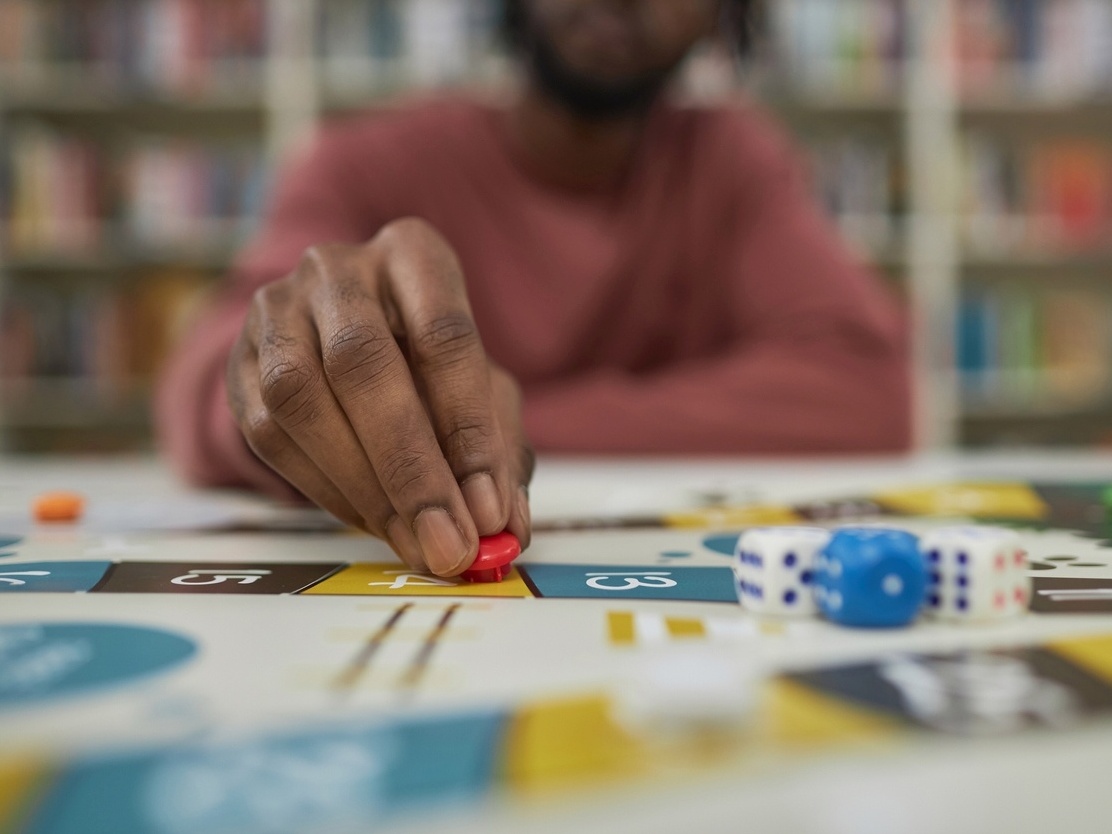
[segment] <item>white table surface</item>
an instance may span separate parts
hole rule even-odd
[[[996,452],[972,454],[930,454],[902,457],[803,459],[541,458],[531,489],[532,513],[539,520],[581,515],[615,515],[670,511],[700,504],[708,493],[724,498],[724,503],[800,501],[875,492],[883,488],[967,479],[985,480],[1112,481],[1112,452],[1083,451],[1065,452]],[[155,457],[90,458],[40,458],[0,457],[0,510],[25,511],[27,497],[51,488],[91,490],[100,498],[158,500],[188,498],[232,502],[230,506],[258,506],[264,503],[239,493],[189,490]]]
[[[1035,733],[960,746],[929,740],[883,758],[851,756],[816,760],[779,779],[760,776],[739,782],[708,779],[680,803],[672,794],[601,799],[549,809],[543,814],[501,809],[423,822],[414,831],[485,832],[677,832],[826,832],[830,834],[892,834],[896,832],[1095,832],[1112,832],[1112,726],[1105,722],[1062,733]],[[568,517],[649,513],[698,506],[710,495],[727,503],[795,501],[868,494],[885,487],[966,479],[981,480],[1112,481],[1112,454],[1082,452],[919,456],[902,459],[855,459],[811,461],[541,459],[532,492],[534,517],[539,520]],[[0,515],[26,514],[29,497],[48,488],[85,490],[99,499],[196,502],[251,516],[274,512],[266,502],[238,494],[200,493],[186,489],[157,461],[147,458],[96,460],[0,459]]]

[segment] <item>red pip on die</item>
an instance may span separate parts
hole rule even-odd
[[[1012,530],[985,526],[941,527],[922,536],[920,544],[928,572],[927,611],[937,618],[958,621],[993,620],[1017,616],[1026,612],[1030,600],[1031,584],[1028,574],[1028,559],[1019,534]]]

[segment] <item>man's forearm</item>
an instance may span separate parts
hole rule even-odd
[[[720,453],[767,454],[894,452],[907,450],[911,442],[909,365],[901,352],[879,355],[853,355],[817,344],[799,347],[766,347],[669,369],[661,374],[637,376],[604,371],[526,394],[525,424],[537,449],[553,451],[678,454]]]

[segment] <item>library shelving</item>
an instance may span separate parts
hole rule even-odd
[[[265,189],[264,172],[281,142],[310,123],[293,89],[277,91],[287,62],[298,63],[298,37],[285,32],[303,18],[303,3],[277,0],[0,0],[0,346],[0,450],[53,451],[129,449],[148,445],[151,380],[174,335],[249,232]]]
[[[500,0],[0,0],[0,450],[122,449],[150,442],[146,403],[161,353],[253,228],[271,170],[291,145],[332,113],[373,105],[397,93],[443,85],[500,90],[510,63],[497,38]],[[994,443],[1108,443],[1112,421],[1112,346],[1107,339],[1112,258],[1112,133],[1112,0],[764,0],[755,52],[739,72],[725,49],[708,49],[693,60],[684,77],[689,95],[716,98],[745,95],[762,99],[808,147],[816,193],[861,256],[875,263],[907,302],[913,324],[918,446],[926,448]]]
[[[793,54],[807,103],[829,90],[831,101],[896,102],[896,146],[906,166],[901,229],[906,293],[915,325],[915,357],[919,446],[963,445],[1104,444],[1112,441],[1112,307],[1112,235],[1112,3],[1107,0],[778,0],[772,18],[781,22],[780,53]],[[840,107],[841,121],[875,128],[883,107]],[[807,120],[827,121],[831,107],[804,107]]]
[[[953,281],[958,296],[956,354],[959,438],[967,444],[1109,444],[1112,440],[1112,237],[1112,4],[1106,0],[1020,0],[988,2],[951,2],[953,80],[951,98],[959,159],[953,198],[959,257]]]

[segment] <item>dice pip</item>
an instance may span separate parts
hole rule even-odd
[[[923,603],[927,579],[925,565],[915,536],[905,531],[880,527],[845,527],[835,531],[826,545],[816,556],[814,571],[814,594],[818,609],[828,620],[844,626],[878,628],[906,626],[915,619]]]
[[[756,613],[808,616],[816,612],[811,588],[812,572],[816,553],[826,544],[830,536],[829,531],[818,528],[800,527],[770,527],[749,529],[740,537],[735,550],[734,570],[739,600],[745,608]]]
[[[1003,619],[1019,615],[1027,610],[1031,592],[1027,557],[1020,536],[1013,530],[983,526],[962,526],[937,529],[924,536],[921,545],[928,572],[927,611],[938,619],[964,621]]]

